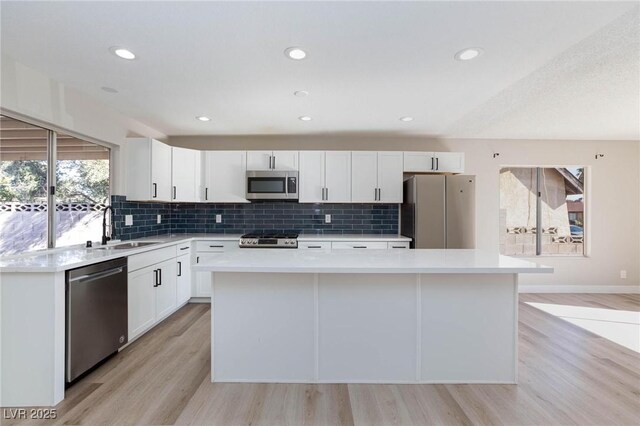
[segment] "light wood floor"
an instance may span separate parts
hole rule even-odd
[[[639,311],[640,295],[522,295],[519,310],[519,385],[321,385],[289,384],[211,384],[210,379],[210,310],[207,304],[189,304],[70,389],[64,401],[57,406],[59,424],[174,424],[267,425],[355,424],[364,425],[491,424],[528,425],[577,424],[583,425],[640,424],[640,355],[523,303],[531,301]]]

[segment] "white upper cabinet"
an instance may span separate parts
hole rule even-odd
[[[377,201],[377,190],[378,186],[377,181],[377,152],[367,151],[352,151],[352,202],[373,202]]]
[[[382,151],[378,153],[377,171],[378,191],[378,201],[385,203],[403,203],[403,152],[392,152]]]
[[[149,138],[129,138],[126,145],[127,177],[127,185],[126,194],[128,199],[143,201],[172,201],[171,175],[172,163],[172,151],[170,146]]]
[[[299,157],[300,166],[299,173],[299,202],[304,203],[320,202],[324,201],[325,185],[325,155],[324,151],[301,151]]]
[[[361,202],[401,203],[403,187],[402,183],[403,175],[403,156],[402,152],[397,152],[383,151],[379,152],[363,151],[352,151],[352,202]]]
[[[201,200],[207,202],[242,203],[247,203],[246,194],[246,183],[247,155],[246,151],[205,151],[203,157],[204,179],[203,189],[201,196]]]
[[[344,202],[351,202],[352,199],[351,194],[352,187],[351,182],[351,151],[327,151],[325,154],[325,201],[337,203]]]
[[[247,151],[247,170],[253,171],[266,170],[298,170],[298,160],[299,156],[298,151]]]
[[[198,192],[200,184],[200,158],[201,152],[196,150],[176,147],[172,147],[172,171],[171,175],[172,185],[172,201],[185,202],[191,202],[200,201]]]
[[[246,151],[246,165],[247,169],[252,171],[257,170],[271,170],[273,151]]]
[[[464,153],[460,152],[434,152],[434,171],[442,173],[464,173],[465,159]]]
[[[351,202],[351,153],[347,151],[301,151],[299,155],[300,163],[299,178],[300,184],[299,202]]]
[[[464,153],[460,152],[404,152],[404,172],[423,172],[446,173],[464,173]]]

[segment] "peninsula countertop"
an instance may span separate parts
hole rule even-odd
[[[553,268],[479,249],[459,249],[439,250],[425,249],[403,250],[376,250],[368,249],[334,250],[245,249],[224,253],[215,258],[193,266],[193,271],[230,272],[296,273],[364,273],[425,274],[502,274],[531,273],[553,273]]]

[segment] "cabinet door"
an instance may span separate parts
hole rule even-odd
[[[323,198],[325,183],[325,153],[322,151],[301,151],[299,157],[300,161],[299,178],[299,202],[303,203],[314,202],[322,202]]]
[[[197,168],[198,152],[194,150],[176,147],[172,147],[172,200],[176,201],[191,202],[197,201],[196,196],[196,189],[198,166]]]
[[[351,202],[351,151],[327,151],[325,155],[325,175],[326,201],[331,202]]]
[[[155,140],[152,140],[151,147],[151,199],[159,201],[172,201],[171,177],[172,163],[172,152],[171,147]]]
[[[274,170],[299,170],[298,164],[299,156],[299,151],[273,151],[273,161],[272,166]]]
[[[177,297],[176,305],[179,306],[183,304],[189,300],[191,296],[191,258],[189,254],[185,254],[176,258],[177,271],[176,278],[176,299]]]
[[[403,168],[404,172],[428,172],[432,171],[433,157],[433,152],[404,152],[404,163]]]
[[[155,266],[159,269],[159,285],[155,288],[156,296],[156,320],[159,320],[165,317],[174,311],[176,307],[176,298],[177,264],[175,259],[170,259]]]
[[[377,176],[377,152],[367,151],[353,151],[351,155],[352,159],[351,175],[352,187],[352,202],[376,202]]]
[[[211,295],[212,276],[211,272],[195,272],[195,292],[194,297],[210,297]],[[213,259],[218,256],[222,251],[217,254],[215,253],[198,253],[196,257],[196,263],[201,263]]]
[[[464,153],[458,152],[434,152],[434,172],[463,173],[464,171]]]
[[[139,335],[155,323],[156,313],[156,297],[154,285],[155,281],[155,273],[156,267],[152,266],[128,273],[128,336],[130,340]]]
[[[403,199],[403,156],[402,152],[378,152],[378,174],[379,202],[388,203],[402,203]]]
[[[247,151],[246,156],[246,161],[247,170],[253,171],[260,170],[271,170],[273,151]]]
[[[207,151],[205,154],[205,181],[204,200],[211,202],[237,202],[235,203],[247,202],[246,197],[246,165],[247,155],[246,151]]]

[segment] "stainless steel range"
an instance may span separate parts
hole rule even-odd
[[[299,233],[291,232],[280,233],[272,232],[252,232],[242,236],[239,243],[239,247],[244,248],[287,248],[294,249],[298,248],[297,238]]]

